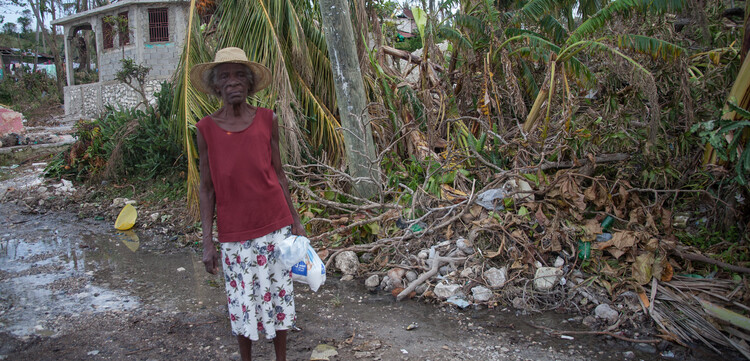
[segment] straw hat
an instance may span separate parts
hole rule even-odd
[[[190,72],[191,83],[197,89],[202,92],[212,95],[219,96],[210,85],[211,83],[211,70],[218,65],[225,63],[245,64],[253,74],[253,88],[248,90],[251,95],[267,87],[271,81],[271,73],[268,68],[258,63],[249,61],[245,53],[242,49],[235,47],[228,47],[217,51],[213,62],[203,63],[193,66]]]

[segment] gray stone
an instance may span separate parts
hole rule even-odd
[[[427,259],[429,256],[429,251],[423,249],[418,252],[417,257],[421,259]]]
[[[471,289],[473,298],[475,302],[485,302],[490,300],[493,294],[491,290],[483,286],[476,286]]]
[[[428,287],[429,287],[427,283],[423,283],[416,287],[414,291],[415,291],[417,295],[422,295],[427,291]]]
[[[441,299],[446,299],[452,296],[463,295],[461,291],[461,286],[454,284],[444,283],[442,282],[434,287],[434,292],[437,297]]]
[[[355,252],[351,251],[345,251],[336,256],[335,263],[336,267],[340,270],[345,274],[356,274],[359,268],[359,260]]]
[[[499,288],[504,286],[507,281],[507,270],[506,266],[499,269],[494,267],[484,272],[484,276],[488,283],[491,288]]]
[[[456,245],[458,249],[466,255],[470,255],[474,253],[473,243],[469,240],[461,238],[456,241]]]
[[[546,291],[551,289],[557,284],[563,273],[560,269],[553,267],[542,267],[538,268],[535,274],[534,285],[535,289],[542,291]]]
[[[475,274],[473,267],[466,267],[460,272],[460,276],[463,278],[472,278],[476,275]]]
[[[369,291],[375,291],[379,285],[380,283],[380,279],[378,275],[372,275],[365,280],[365,285]]]
[[[657,350],[653,345],[645,343],[636,343],[634,346],[635,349],[645,353],[654,354],[658,351]]]
[[[559,268],[561,268],[565,263],[563,258],[558,256],[555,261],[554,263],[554,267]]]
[[[595,308],[594,312],[597,318],[600,318],[605,320],[611,324],[615,323],[619,317],[619,313],[615,310],[611,308],[608,304],[600,304]]]
[[[517,297],[512,300],[512,304],[514,308],[521,310],[523,310],[527,309],[527,305],[526,301],[522,298],[521,297]]]
[[[627,352],[623,352],[623,358],[626,359],[631,359],[635,358],[635,356],[634,352],[630,351],[625,351]]]
[[[590,315],[585,317],[584,317],[582,321],[581,320],[582,324],[590,328],[594,328],[594,327],[597,323],[596,317]]]
[[[418,276],[416,272],[411,270],[406,273],[406,279],[409,281],[407,282],[412,282],[417,279]]]
[[[396,267],[391,269],[387,272],[387,275],[391,281],[394,287],[404,287],[404,285],[403,278],[406,273],[406,269]]]
[[[389,291],[393,290],[394,287],[393,282],[388,276],[384,276],[380,284],[380,288],[384,291]]]
[[[352,281],[354,278],[354,276],[349,274],[348,274],[341,277],[341,281],[345,282],[348,281]]]
[[[445,265],[439,268],[439,271],[440,275],[445,276],[449,275],[451,272],[455,270],[455,269],[452,265],[448,264],[449,265]]]

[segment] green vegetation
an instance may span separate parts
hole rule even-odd
[[[146,180],[182,172],[184,165],[180,144],[174,133],[170,131],[172,122],[169,113],[172,105],[173,95],[171,84],[163,82],[161,91],[155,94],[157,103],[155,107],[149,107],[144,111],[136,109],[116,109],[108,107],[103,116],[92,121],[81,121],[76,124],[76,134],[77,140],[69,152],[58,155],[47,167],[46,172],[47,177],[59,177],[72,178],[81,181],[96,179],[119,180],[125,178],[132,178]]]

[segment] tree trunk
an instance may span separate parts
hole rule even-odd
[[[53,35],[51,36],[47,32],[38,7],[33,0],[28,0],[37,21],[40,25],[43,37],[50,44],[50,48],[54,59],[56,71],[56,82],[60,99],[62,102],[64,93],[65,79],[64,69],[55,37],[56,33],[53,25]],[[53,19],[54,17],[54,11],[53,14]]]
[[[380,182],[379,166],[376,162],[375,150],[369,118],[366,107],[367,101],[353,33],[348,1],[344,0],[321,0],[320,4],[323,29],[325,34],[334,80],[338,107],[343,128],[349,174],[354,178],[353,185],[354,191],[362,197],[369,198],[377,194]]]

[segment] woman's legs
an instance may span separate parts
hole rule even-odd
[[[274,348],[275,349],[276,361],[286,361],[286,349],[287,329],[282,331],[276,331],[276,336],[273,340]],[[239,344],[241,360],[244,361],[251,361],[252,342],[249,338],[239,335],[238,334],[237,339]]]
[[[273,340],[276,358],[276,361],[286,361],[286,350],[287,330],[276,330],[276,336]]]
[[[238,334],[237,338],[239,345],[241,360],[244,361],[251,361],[252,341],[248,338]]]

